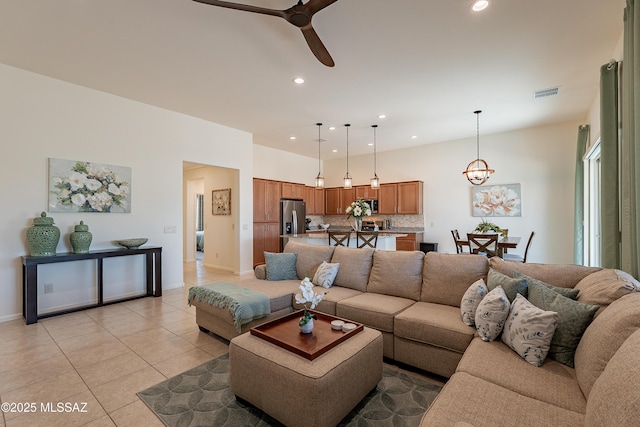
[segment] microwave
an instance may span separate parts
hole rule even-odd
[[[378,212],[378,200],[365,200],[365,202],[369,204],[370,207],[373,214],[379,213]]]

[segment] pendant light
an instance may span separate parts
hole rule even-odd
[[[477,136],[476,140],[477,144],[477,156],[475,160],[469,163],[466,169],[463,173],[472,185],[480,185],[484,183],[489,179],[490,175],[494,173],[494,169],[490,169],[486,161],[480,158],[479,153],[479,115],[482,111],[477,109],[474,113],[477,119]]]
[[[346,158],[347,162],[347,168],[346,173],[343,180],[344,183],[343,188],[346,189],[351,189],[352,187],[352,178],[349,174],[349,130],[350,124],[345,124],[346,130],[347,131],[346,136],[346,144],[347,150],[346,154],[347,154]]]
[[[320,153],[321,133],[321,129],[322,123],[315,123],[318,127],[318,173],[315,179],[315,188],[320,189],[324,188],[324,178],[321,173],[321,162]]]
[[[370,180],[370,185],[372,189],[379,189],[380,185],[380,181],[378,176],[377,175],[376,171],[377,167],[376,148],[376,130],[378,125],[372,125],[372,126],[374,133],[374,142],[373,140],[374,146],[374,175]]]

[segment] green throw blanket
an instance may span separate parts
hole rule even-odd
[[[269,297],[262,293],[227,283],[220,282],[211,284],[195,286],[189,289],[188,298],[188,304],[191,305],[192,300],[196,299],[199,303],[203,301],[220,308],[228,308],[232,316],[236,329],[241,333],[241,326],[255,319],[263,317],[270,314],[270,304]]]

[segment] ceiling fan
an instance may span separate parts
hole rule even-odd
[[[285,10],[279,10],[235,3],[226,1],[212,0],[194,0],[194,1],[210,5],[223,7],[263,14],[280,17],[297,27],[301,29],[307,43],[313,53],[320,62],[329,67],[333,67],[335,64],[331,56],[312,26],[311,22],[313,15],[338,0],[309,0],[305,5],[301,0],[295,5]]]

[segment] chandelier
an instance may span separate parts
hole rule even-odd
[[[471,184],[476,185],[480,185],[486,182],[495,171],[489,167],[486,161],[480,158],[479,153],[479,114],[483,111],[477,110],[473,112],[476,114],[477,124],[477,133],[476,137],[477,153],[476,159],[469,163],[465,171],[462,172]]]
[[[321,173],[321,160],[320,153],[321,133],[321,129],[322,123],[315,123],[318,127],[318,173],[315,179],[315,188],[320,189],[324,188],[324,178]]]

